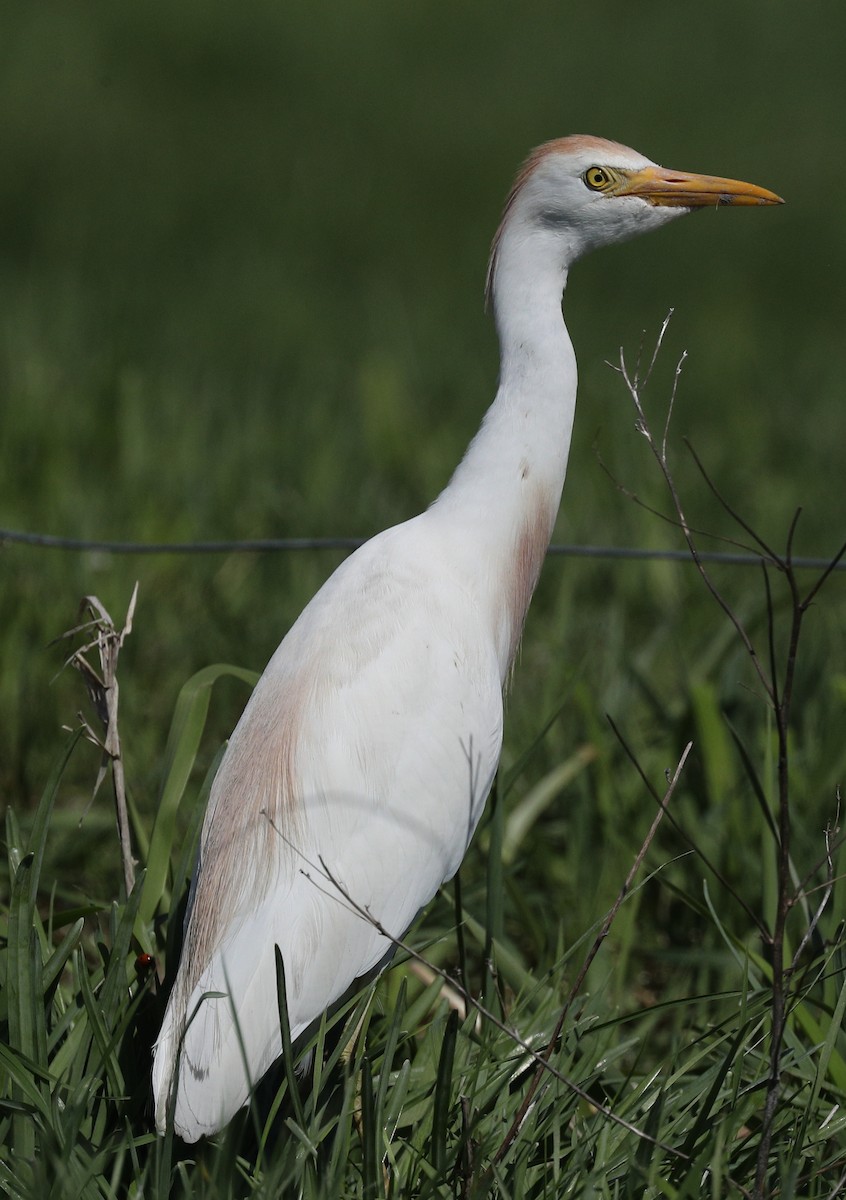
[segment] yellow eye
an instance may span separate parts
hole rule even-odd
[[[583,179],[587,187],[596,191],[604,191],[612,185],[613,181],[612,177],[606,169],[598,166],[591,166],[583,173]]]

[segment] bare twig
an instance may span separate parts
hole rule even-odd
[[[691,525],[687,525],[690,534],[697,538],[707,539],[720,545],[737,548],[741,553],[733,554],[722,551],[704,551],[697,548],[697,563],[718,563],[724,565],[738,563],[757,568],[761,562],[771,561],[768,555],[748,542]],[[618,479],[603,459],[601,453],[594,447],[598,463],[617,491],[644,511],[672,528],[684,533],[685,526],[676,517],[648,503]],[[642,555],[632,549],[625,552],[627,558],[648,558],[655,561],[692,561],[689,547],[684,550],[671,550],[651,551]],[[796,560],[796,564],[815,569],[829,568],[829,560],[801,558]],[[550,553],[557,552],[556,546],[550,546]]]
[[[747,535],[759,549],[763,556],[781,569],[785,567],[785,561],[768,543],[763,540],[757,532],[727,500],[714,483],[691,442],[685,438],[684,443],[695,463],[704,481],[714,497],[726,513]]]
[[[832,850],[832,835],[838,831],[828,824],[824,832],[825,842],[826,881],[823,890],[822,897],[794,953],[790,966],[790,972],[795,971],[800,961],[806,947],[810,941],[829,902],[834,888],[835,880],[835,873]]]
[[[640,350],[633,371],[629,370],[621,348],[619,370],[635,407],[638,431],[644,436],[665,481],[677,522],[702,581],[735,630],[749,656],[758,679],[768,699],[774,719],[777,743],[777,815],[771,826],[775,835],[777,864],[777,896],[772,933],[767,939],[772,953],[772,993],[770,1014],[769,1065],[756,1169],[755,1197],[762,1200],[767,1193],[770,1151],[781,1086],[782,1055],[791,980],[827,906],[834,884],[831,829],[826,830],[826,886],[790,964],[785,963],[786,919],[799,898],[804,899],[804,885],[792,884],[789,737],[792,699],[803,618],[814,598],[846,553],[845,543],[804,597],[799,591],[793,547],[801,510],[796,511],[789,527],[784,554],[778,554],[724,498],[691,446],[686,444],[705,482],[725,512],[761,552],[767,616],[766,666],[737,614],[713,582],[695,543],[695,531],[688,521],[668,462],[667,448],[669,429],[684,354],[677,365],[660,447],[652,433],[640,396],[646,380],[639,375]],[[788,591],[790,618],[782,664],[776,634],[776,612],[767,565],[775,568],[784,578]],[[665,320],[656,342],[656,354],[661,345],[668,325]],[[766,927],[759,919],[753,918],[763,933]]]
[[[619,370],[636,410],[638,431],[643,435],[659,467],[669,493],[682,532],[690,554],[706,587],[734,627],[752,661],[759,679],[767,694],[771,698],[771,683],[761,665],[755,648],[743,624],[714,584],[700,557],[694,538],[694,531],[688,521],[665,452],[658,448],[642,404],[641,391],[642,385],[636,374],[630,373],[621,347]],[[684,354],[677,365],[673,391],[674,395]],[[666,321],[659,336],[659,344],[666,328]]]
[[[507,1036],[517,1047],[551,1076],[559,1081],[575,1095],[589,1103],[594,1111],[638,1137],[658,1147],[679,1160],[687,1161],[689,1157],[677,1149],[655,1138],[601,1104],[593,1096],[544,1058],[545,1051],[538,1051],[511,1026],[497,1016],[443,969],[432,963],[400,937],[389,930],[363,905],[356,901],[328,867],[321,855],[315,865],[287,836],[267,812],[265,817],[275,832],[305,865],[300,868],[301,873],[323,894],[365,921],[396,948],[402,950],[411,960],[419,963],[462,995],[467,1006],[476,1010],[481,1017]]]
[[[808,888],[808,883],[819,871],[828,866],[828,861],[846,842],[846,835],[842,832],[840,824],[841,802],[841,791],[838,786],[835,791],[836,805],[834,824],[829,823],[826,827],[825,834],[825,844],[826,848],[823,854],[811,867],[797,885],[797,891],[807,895],[815,889]]]
[[[127,896],[131,892],[135,881],[135,863],[132,853],[124,768],[118,724],[119,685],[117,675],[118,657],[125,641],[131,632],[138,591],[137,581],[131,595],[123,628],[118,631],[108,611],[96,596],[86,596],[80,607],[80,614],[88,613],[91,619],[79,624],[61,636],[60,640],[72,638],[81,633],[93,634],[85,644],[73,651],[64,662],[80,672],[93,707],[103,729],[103,739],[99,739],[87,722],[83,721],[87,737],[101,748],[102,755],[92,797],[96,795],[111,765],[119,841]],[[93,667],[87,656],[94,648],[98,652],[100,671]]]
[[[832,573],[838,569],[843,563],[844,556],[846,556],[846,542],[844,542],[813,585],[806,594],[802,603],[804,610],[808,608],[815,598],[817,594],[823,586],[828,580]]]
[[[666,812],[667,820],[685,841],[691,850],[744,911],[751,922],[757,927],[762,939],[769,940],[769,932],[765,924],[744,899],[732,886],[717,866],[701,848],[676,819],[671,812]],[[607,716],[610,725],[621,746],[655,800],[660,804],[660,796],[653,787],[635,754],[611,717]]]
[[[618,894],[612,906],[607,913],[574,981],[542,1057],[547,1064],[559,1041],[567,1015],[602,944],[610,931],[611,926],[623,902],[630,891],[632,884],[664,816],[693,744],[688,742],[673,773],[668,779],[668,785],[649,830]],[[494,1164],[500,1162],[523,1127],[544,1074],[544,1068],[539,1062],[526,1094],[510,1127],[493,1158]]]

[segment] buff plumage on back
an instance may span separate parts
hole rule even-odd
[[[214,785],[204,827],[200,860],[192,886],[180,966],[158,1043],[153,1077],[159,1127],[163,1126],[172,1070],[179,1051],[183,1056],[183,1105],[188,1101],[189,1079],[202,1082],[210,1072],[200,1053],[188,1046],[180,1050],[188,1018],[203,1021],[197,1012],[203,991],[226,990],[226,980],[210,977],[198,988],[231,931],[229,921],[254,909],[274,884],[278,857],[285,854],[285,840],[297,825],[296,776],[295,760],[305,681],[292,677],[269,705],[254,693],[253,708],[258,718],[242,722],[231,740]],[[211,1042],[218,1057],[226,1040],[239,1040],[231,1011],[220,1012],[217,1006]],[[190,1136],[190,1126],[183,1123],[179,1127]],[[233,1067],[243,1073],[240,1062]]]

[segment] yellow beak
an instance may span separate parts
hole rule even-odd
[[[653,205],[691,208],[724,205],[744,206],[785,203],[781,197],[768,190],[746,182],[707,175],[674,171],[651,165],[639,171],[626,173],[621,185],[608,193],[619,196],[638,196]]]

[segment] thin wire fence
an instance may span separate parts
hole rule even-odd
[[[127,555],[181,555],[290,552],[322,550],[355,550],[370,539],[338,536],[158,543],[142,543],[126,541],[90,540],[0,529],[0,546],[17,545],[70,552],[97,552]],[[687,550],[552,543],[547,550],[550,556],[573,557],[612,560],[668,561],[692,562],[691,553]],[[698,558],[703,562],[742,567],[757,566],[771,561],[765,554],[739,551],[698,551]],[[790,560],[796,569],[826,570],[832,567],[831,558],[795,556]],[[840,571],[846,570],[846,559],[840,559],[832,569]]]

